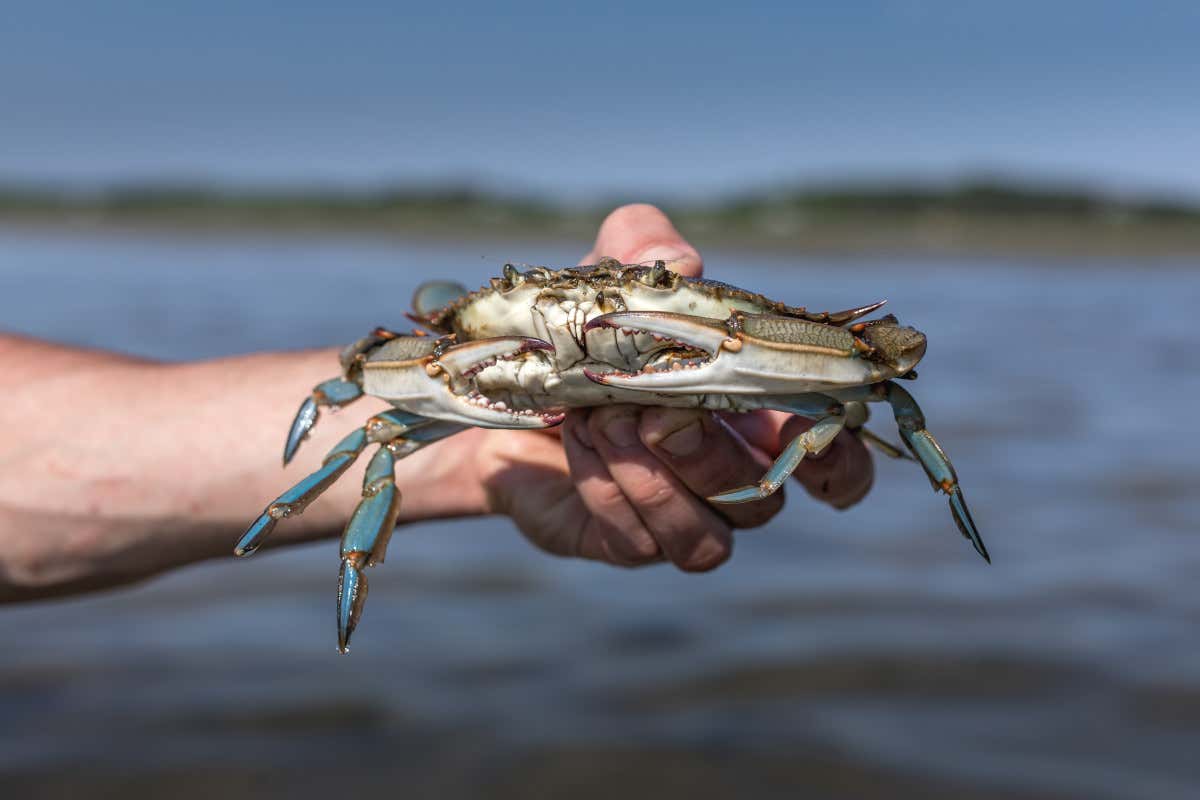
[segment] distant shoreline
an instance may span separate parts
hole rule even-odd
[[[1156,199],[1132,201],[1064,189],[979,184],[935,189],[924,187],[849,188],[751,194],[706,205],[661,203],[685,234],[702,246],[837,255],[1050,257],[1055,258],[1105,257],[1200,258],[1200,208]],[[0,225],[47,229],[179,232],[244,232],[338,234],[433,239],[544,239],[587,242],[607,211],[621,201],[581,208],[465,190],[395,190],[372,192],[230,190],[160,186],[122,187],[88,192],[0,186]]]

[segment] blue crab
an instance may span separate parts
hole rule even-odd
[[[926,352],[926,336],[889,315],[865,322],[883,301],[835,313],[806,311],[714,280],[687,278],[670,271],[664,263],[627,265],[606,258],[596,265],[555,270],[539,267],[521,271],[509,264],[489,285],[473,292],[451,282],[429,282],[416,291],[410,318],[427,330],[404,335],[380,327],[341,352],[341,375],[319,384],[302,403],[287,436],[282,459],[287,465],[323,409],[346,405],[367,394],[393,405],[349,434],[327,454],[320,468],[270,503],[235,545],[237,556],[253,554],[280,519],[297,514],[343,474],[369,445],[377,446],[365,472],[361,499],[342,535],[337,611],[338,650],[344,653],[361,616],[367,591],[366,567],[381,562],[399,510],[400,494],[392,476],[396,460],[470,427],[537,429],[560,424],[567,409],[621,403],[702,408],[725,412],[775,409],[814,419],[814,425],[789,443],[757,484],[732,488],[708,499],[714,503],[747,503],[775,493],[806,456],[821,451],[846,427],[892,457],[911,457],[864,428],[870,402],[889,403],[904,445],[925,470],[935,490],[945,493],[958,529],[985,559],[989,558],[949,459],[927,428],[918,403],[894,380],[916,378],[914,368]]]

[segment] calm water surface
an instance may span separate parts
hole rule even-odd
[[[685,576],[666,568],[627,571],[542,557],[502,518],[411,526],[396,534],[388,564],[373,576],[370,610],[349,659],[332,653],[336,544],[190,568],[139,588],[84,599],[0,609],[0,789],[50,796],[316,796],[352,784],[362,796],[726,796],[909,797],[1200,797],[1200,545],[1196,523],[1200,498],[1200,349],[1195,345],[1200,272],[1191,264],[1038,264],[798,259],[709,252],[710,275],[810,307],[842,308],[887,296],[895,313],[928,333],[932,345],[914,390],[957,467],[996,563],[988,568],[957,535],[945,506],[913,464],[881,462],[875,490],[858,508],[839,514],[798,496],[768,528],[741,535],[733,561],[710,576]],[[456,275],[476,285],[507,260],[563,265],[578,255],[560,245],[478,243],[431,245],[330,238],[164,237],[1,231],[0,327],[172,360],[348,342],[377,323],[399,326],[413,287],[427,277]]]

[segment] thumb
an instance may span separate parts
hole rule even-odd
[[[594,246],[582,263],[594,263],[603,257],[613,257],[624,263],[639,263],[662,260],[674,271],[689,277],[699,277],[703,270],[703,262],[697,250],[687,242],[661,210],[649,204],[630,204],[618,208],[609,214],[601,225]]]

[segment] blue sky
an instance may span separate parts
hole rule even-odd
[[[1177,192],[1200,198],[1200,2],[1068,2],[626,3],[456,3],[161,2],[6,2],[0,5],[0,178],[87,182],[163,178],[360,185],[446,179],[581,197],[612,194],[697,197],[757,185],[880,175],[937,178],[983,172],[1014,172],[1042,179],[1076,179],[1119,190]]]

